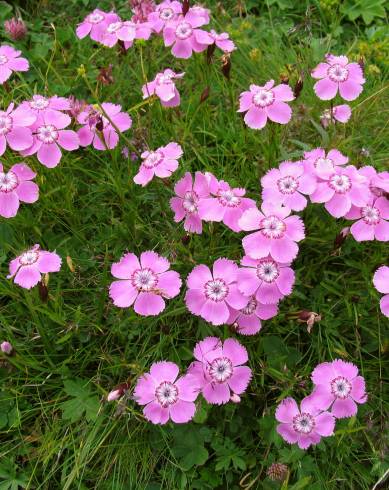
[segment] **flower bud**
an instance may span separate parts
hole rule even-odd
[[[222,57],[222,72],[225,77],[229,80],[230,78],[231,65],[231,61],[230,54],[228,53],[224,53]]]
[[[1,351],[5,354],[10,355],[13,349],[12,344],[7,341],[3,341],[0,345],[0,347]]]
[[[183,0],[182,9],[182,14],[185,15],[187,15],[185,14],[189,11],[190,5],[190,0]]]
[[[298,321],[302,323],[306,323],[307,325],[307,332],[310,334],[314,324],[321,321],[321,315],[315,312],[307,311],[308,310],[303,310],[299,312],[298,317]]]
[[[234,393],[230,396],[230,401],[234,403],[240,403],[241,400],[240,396]]]
[[[19,18],[20,19],[16,19],[14,16],[13,18],[4,22],[4,27],[6,32],[10,38],[14,41],[20,40],[24,38],[27,32],[27,28],[23,20]]]
[[[303,87],[303,80],[301,76],[300,76],[297,81],[294,87],[294,90],[293,90],[295,98],[297,99],[300,95],[302,91]]]
[[[108,402],[112,401],[117,400],[123,396],[129,388],[129,384],[127,383],[122,383],[114,388],[107,396],[107,400]]]

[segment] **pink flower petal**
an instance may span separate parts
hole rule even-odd
[[[19,208],[19,198],[16,192],[12,192],[8,193],[0,193],[0,216],[6,218],[10,218],[15,217],[17,213]]]
[[[185,299],[185,303],[189,311],[195,315],[200,315],[203,307],[206,301],[207,301],[203,291],[196,289],[190,289],[186,291]]]
[[[334,98],[335,97],[338,90],[338,84],[334,82],[327,78],[324,78],[316,82],[314,86],[314,90],[317,96],[322,100],[329,100]]]
[[[150,374],[157,384],[167,381],[173,383],[175,382],[178,376],[179,372],[179,368],[175,363],[168,361],[162,361],[153,363],[150,369]]]
[[[288,263],[293,261],[296,257],[298,253],[299,248],[297,244],[286,236],[285,237],[278,239],[272,241],[270,245],[270,253],[275,260],[282,263]]]
[[[133,396],[137,403],[141,405],[145,405],[151,402],[155,399],[155,391],[157,386],[153,378],[149,373],[144,373],[138,380],[135,387],[134,391]]]
[[[291,444],[296,443],[298,438],[298,434],[294,431],[291,424],[287,423],[283,423],[278,425],[276,431],[277,429],[278,434],[287,442]]]
[[[38,269],[41,273],[45,273],[58,272],[61,267],[62,260],[55,252],[40,251],[39,258],[37,264]]]
[[[34,182],[28,181],[24,181],[19,184],[15,191],[19,198],[22,202],[31,203],[33,203],[37,201],[39,197],[39,187]]]
[[[373,282],[376,289],[380,292],[385,294],[389,293],[389,267],[387,266],[382,266],[378,268],[373,277]]]
[[[192,289],[199,289],[203,290],[205,283],[213,279],[210,269],[205,265],[202,264],[195,267],[189,275],[187,279],[187,286]]]
[[[254,106],[252,106],[245,115],[244,120],[247,125],[248,126],[253,129],[261,129],[266,125],[267,119],[267,115],[265,110]]]
[[[109,291],[109,294],[115,306],[122,308],[126,308],[131,306],[134,302],[138,294],[138,290],[133,287],[130,280],[119,280],[111,283]]]
[[[22,287],[27,289],[31,289],[32,287],[36,286],[41,279],[41,275],[37,268],[35,264],[34,265],[24,266],[20,267],[14,278],[14,282]]]
[[[171,405],[169,410],[172,421],[176,423],[186,423],[190,421],[193,417],[196,410],[195,403],[181,400],[178,400],[175,404]]]
[[[79,139],[77,135],[78,134],[71,130],[61,130],[60,132],[59,130],[58,144],[65,149],[69,151],[71,151],[75,150],[79,148]]]
[[[290,120],[292,115],[292,111],[289,105],[284,102],[279,101],[275,101],[271,105],[267,107],[267,117],[274,122],[282,124],[287,124]]]
[[[211,404],[215,404],[219,405],[224,404],[228,402],[230,398],[230,390],[227,384],[223,383],[208,383],[203,389],[203,395],[206,401]]]
[[[363,89],[362,85],[355,81],[351,79],[349,79],[344,82],[340,83],[339,84],[339,90],[340,94],[345,100],[350,101],[355,100],[361,93]]]
[[[250,368],[246,366],[238,366],[234,367],[233,374],[229,380],[228,379],[228,384],[231,389],[234,393],[239,394],[243,393],[247,388],[252,376],[252,372]]]
[[[229,358],[234,366],[238,366],[244,364],[248,361],[248,356],[246,348],[242,345],[236,340],[232,338],[229,338],[224,341],[223,348],[223,355]]]
[[[160,403],[152,402],[144,407],[143,412],[145,417],[154,424],[159,424],[163,425],[166,424],[169,419],[169,408],[165,408],[160,405]]]
[[[131,253],[127,253],[121,258],[119,262],[112,264],[111,270],[111,274],[115,277],[121,279],[129,279],[134,271],[141,268],[140,262],[135,254]]]
[[[154,272],[158,274],[166,271],[169,269],[170,265],[169,261],[165,258],[159,255],[153,251],[144,251],[140,256],[140,263],[143,268],[150,268]]]
[[[217,302],[211,300],[207,300],[201,309],[200,316],[214,325],[220,325],[224,324],[228,321],[229,315],[229,311],[225,301]]]
[[[143,316],[156,316],[163,311],[165,307],[165,303],[161,296],[150,292],[144,293],[145,292],[140,292],[134,303],[134,308],[135,312]]]
[[[40,162],[44,165],[49,168],[53,168],[57,166],[61,159],[62,155],[61,151],[58,146],[54,143],[50,144],[42,144],[37,153],[37,157]]]
[[[367,400],[367,396],[365,386],[365,381],[363,377],[361,376],[357,376],[356,378],[352,380],[352,386],[351,395],[354,400],[359,403],[365,403]]]
[[[336,418],[347,418],[353,416],[357,413],[357,406],[354,401],[350,397],[345,399],[336,399],[332,407],[331,412]]]

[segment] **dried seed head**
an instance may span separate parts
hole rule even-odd
[[[286,479],[288,472],[288,468],[285,464],[279,463],[274,463],[268,468],[267,472],[267,476],[272,480],[275,481],[283,481]]]

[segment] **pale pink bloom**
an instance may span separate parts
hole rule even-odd
[[[121,21],[119,17],[114,21],[107,25],[100,42],[105,46],[112,47],[119,41],[124,42],[125,50],[132,46],[135,39],[141,39],[148,40],[152,31],[150,25],[147,23],[138,24],[131,21]]]
[[[12,47],[8,45],[0,45],[0,84],[2,84],[11,77],[12,72],[24,72],[29,70],[29,64],[27,59],[20,57],[22,51],[16,50]]]
[[[330,100],[334,98],[339,90],[340,96],[347,101],[351,101],[357,98],[363,90],[362,86],[365,82],[362,69],[358,63],[349,63],[347,56],[335,56],[330,54],[326,56],[326,62],[318,64],[311,74],[313,78],[320,79],[314,86],[314,90],[317,96],[322,100]]]
[[[345,104],[346,105],[339,105],[332,108],[332,112],[329,108],[325,110],[320,117],[320,121],[323,127],[326,128],[332,123],[336,121],[343,123],[347,123],[350,118],[352,113],[351,109],[349,105]]]
[[[180,95],[175,85],[174,79],[181,79],[186,73],[176,73],[169,69],[165,69],[162,73],[158,73],[153,81],[152,81],[142,86],[143,99],[146,99],[153,95],[157,95],[161,101],[161,104],[165,107],[176,107],[180,105]]]
[[[359,207],[365,207],[371,196],[368,186],[367,179],[359,173],[355,166],[351,165],[344,167],[338,166],[332,169],[317,166],[316,168],[317,176],[321,179],[317,184],[317,188],[310,198],[313,203],[325,203],[325,207],[330,214],[336,218],[344,217],[350,210],[352,205]]]
[[[207,266],[202,264],[195,267],[189,275],[187,279],[187,285],[188,289],[185,296],[186,305],[190,312],[203,318],[214,325],[222,325],[228,321],[230,314],[228,307],[229,306],[239,310],[247,305],[247,298],[238,290],[236,282],[238,270],[238,266],[231,260],[224,258],[219,258],[214,262],[212,273]]]
[[[261,129],[266,125],[268,117],[272,121],[281,124],[286,124],[290,121],[292,113],[290,106],[286,103],[295,99],[293,92],[290,86],[285,84],[280,84],[274,87],[274,80],[270,80],[264,86],[260,86],[253,84],[250,85],[250,90],[241,93],[239,102],[240,106],[238,112],[246,112],[244,119],[245,123],[252,129]]]
[[[315,386],[314,390],[310,397],[313,403],[321,410],[326,410],[332,406],[331,413],[337,418],[351,417],[357,413],[357,407],[356,403],[361,404],[367,402],[367,396],[365,390],[365,381],[363,377],[358,375],[358,368],[354,364],[337,359],[331,362],[325,362],[318,365],[312,373],[311,378]]]
[[[146,151],[141,154],[142,159],[143,159],[138,172],[133,179],[135,183],[140,185],[145,186],[156,176],[162,178],[168,178],[178,167],[179,163],[178,161],[183,154],[181,146],[174,142],[169,143],[169,144],[154,151]]]
[[[217,47],[225,52],[230,53],[236,49],[236,47],[233,41],[229,38],[229,34],[224,32],[220,34],[216,33],[216,31],[212,29],[210,32],[210,36],[213,38],[214,42]]]
[[[270,255],[261,259],[253,259],[248,256],[244,256],[241,261],[242,267],[238,270],[237,281],[238,289],[246,296],[255,295],[257,300],[261,303],[266,304],[275,304],[286,296],[291,295],[295,280],[295,275],[289,264],[278,263]]]
[[[10,355],[13,349],[12,345],[8,341],[4,341],[0,344],[0,348],[1,352],[6,353],[4,354]]]
[[[62,97],[57,96],[47,97],[37,94],[30,100],[22,102],[19,107],[32,112],[37,117],[45,115],[47,111],[70,111],[71,107],[69,99]]]
[[[248,335],[253,335],[259,332],[262,326],[261,324],[261,320],[267,320],[277,315],[278,309],[276,304],[263,304],[258,301],[254,295],[245,299],[247,299],[247,305],[239,310],[229,307],[230,312],[230,316],[227,322],[228,325],[233,325],[239,334]]]
[[[350,228],[351,233],[358,242],[369,240],[389,241],[389,200],[384,197],[380,197],[369,200],[365,206],[361,207],[352,206],[349,212],[345,216],[346,219],[357,220]]]
[[[122,396],[121,390],[112,390],[107,396],[107,401],[109,402],[114,401],[118,399]]]
[[[170,418],[174,423],[185,423],[190,421],[195,414],[196,407],[194,402],[199,394],[199,388],[197,378],[189,374],[178,378],[179,370],[178,366],[174,363],[166,361],[163,361],[152,364],[150,372],[145,374],[138,379],[134,392],[134,398],[139,405],[144,405],[143,412],[145,418],[155,424],[166,424]]]
[[[236,340],[232,338],[226,339],[223,343],[218,337],[208,337],[196,344],[194,351],[194,356],[196,360],[189,366],[188,373],[196,377],[200,385],[202,394],[208,403],[220,405],[226,403],[231,400],[236,403],[237,399],[232,397],[242,394],[247,388],[252,376],[252,372],[250,368],[244,365],[248,360],[247,350]]]
[[[14,283],[24,288],[29,289],[37,285],[40,280],[41,282],[41,274],[60,271],[62,259],[55,253],[41,250],[39,245],[35,245],[32,249],[28,250],[10,262],[8,279],[14,278]]]
[[[19,151],[25,150],[31,146],[33,142],[32,132],[30,126],[35,122],[36,117],[32,112],[21,107],[14,108],[14,103],[11,103],[5,111],[0,111],[0,156],[3,155],[8,144],[12,150]]]
[[[374,275],[373,279],[373,283],[376,289],[380,292],[384,294],[380,301],[380,305],[381,311],[385,316],[389,317],[389,266],[382,266],[377,269]]]
[[[147,21],[148,15],[156,10],[156,6],[154,0],[129,0],[129,3],[132,8],[133,14],[134,14],[131,20],[136,23],[143,23]]]
[[[98,108],[89,107],[85,111],[81,112],[77,118],[78,122],[84,126],[77,131],[80,142],[80,145],[84,147],[88,146],[92,144],[95,149],[102,151],[108,149],[112,149],[116,147],[119,140],[118,129],[120,133],[127,131],[132,125],[132,118],[125,112],[121,112],[121,105],[109,103],[101,103],[103,111]]]
[[[205,175],[200,172],[196,172],[194,182],[190,173],[186,172],[184,177],[176,183],[174,189],[176,196],[170,199],[170,206],[175,214],[174,219],[175,222],[181,222],[185,217],[184,228],[187,232],[201,234],[202,232],[202,221],[198,213],[198,205],[200,200],[209,196],[209,184]]]
[[[295,211],[301,211],[307,206],[307,198],[302,194],[310,195],[316,190],[316,178],[309,172],[305,172],[304,164],[300,161],[295,162],[285,161],[280,164],[278,169],[274,168],[268,171],[261,179],[261,184],[263,189],[262,194],[262,199],[274,202],[280,205],[284,205]]]
[[[364,166],[359,169],[359,173],[367,178],[369,183],[369,188],[373,196],[379,197],[383,196],[385,193],[389,193],[389,172],[384,171],[384,172],[377,173],[376,169],[371,166]]]
[[[210,20],[210,10],[206,8],[201,5],[194,5],[189,9],[188,13],[192,16],[198,17],[202,20],[203,24],[204,25],[209,24]]]
[[[148,15],[148,21],[152,28],[156,33],[159,33],[167,26],[173,21],[177,20],[179,16],[182,12],[182,4],[178,1],[165,0],[156,7],[155,11]]]
[[[324,171],[326,172],[333,171],[338,166],[342,166],[348,164],[349,158],[336,149],[331,149],[326,155],[326,151],[322,148],[317,148],[315,149],[304,153],[304,161],[303,161],[306,173],[310,173],[317,177],[318,177],[318,172]]]
[[[12,40],[16,41],[22,39],[26,36],[27,32],[27,27],[23,20],[20,18],[16,18],[14,17],[9,20],[4,21],[4,27],[6,32]]]
[[[301,449],[307,449],[309,446],[318,444],[322,437],[333,436],[335,425],[335,417],[330,413],[317,408],[310,397],[305,397],[302,401],[299,409],[295,400],[290,397],[283,399],[278,406],[275,414],[276,420],[281,423],[277,427],[277,431],[285,441],[291,444],[297,443]]]
[[[165,46],[172,47],[172,53],[175,57],[180,58],[187,59],[191,57],[193,51],[197,52],[201,52],[205,50],[207,46],[213,44],[214,40],[209,33],[198,28],[206,23],[203,17],[190,11],[184,16],[167,24],[163,31],[163,35]]]
[[[165,299],[170,299],[178,295],[182,284],[179,274],[175,271],[169,270],[170,266],[169,261],[165,258],[152,251],[147,251],[140,254],[140,261],[134,253],[127,253],[121,258],[119,262],[113,264],[111,268],[112,275],[120,280],[112,282],[109,291],[110,296],[116,306],[126,308],[134,305],[135,312],[143,316],[155,316],[162,312],[165,308]]]
[[[95,9],[94,11],[87,15],[83,21],[78,25],[76,30],[76,34],[79,39],[83,39],[85,37],[89,34],[91,39],[100,43],[104,35],[105,30],[108,25],[114,22],[119,19],[118,15],[116,13],[112,12],[107,13],[99,9]]]
[[[33,133],[34,138],[32,146],[21,152],[23,156],[29,156],[36,153],[40,163],[49,168],[53,168],[57,166],[61,159],[62,155],[61,148],[69,151],[73,151],[79,149],[79,139],[76,132],[67,128],[71,123],[71,119],[68,115],[58,111],[47,110],[45,113],[38,117],[36,121],[31,128]]]
[[[201,219],[205,221],[211,221],[222,222],[233,231],[237,232],[241,231],[239,224],[239,220],[244,212],[248,209],[256,206],[255,201],[249,198],[245,198],[246,190],[243,188],[231,188],[229,184],[223,180],[219,181],[213,176],[213,178],[210,184],[211,197],[202,199],[199,203],[198,208],[198,212]]]
[[[253,259],[257,259],[266,258],[270,254],[275,261],[283,263],[289,263],[297,256],[298,250],[297,242],[301,241],[305,236],[303,221],[298,216],[290,215],[290,209],[268,202],[263,202],[261,207],[262,213],[255,207],[245,211],[239,221],[239,225],[243,231],[250,231],[259,230],[254,233],[252,233],[243,238],[242,243],[246,254]]]
[[[27,203],[33,203],[37,201],[39,197],[39,190],[38,185],[31,181],[35,178],[36,174],[26,165],[22,163],[13,165],[9,171],[5,172],[1,163],[0,164],[0,217],[9,218],[16,216],[19,206],[20,201]]]

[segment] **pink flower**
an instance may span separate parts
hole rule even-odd
[[[144,23],[147,19],[148,15],[153,12],[157,8],[153,0],[128,0],[134,14],[131,21],[138,23]]]
[[[101,151],[114,148],[118,145],[119,137],[117,130],[123,132],[129,129],[132,125],[132,118],[125,112],[121,112],[121,105],[109,103],[101,103],[103,111],[98,108],[89,108],[79,114],[77,121],[84,126],[77,131],[81,146],[85,147],[92,144],[94,148]]]
[[[184,228],[187,232],[201,234],[202,232],[202,222],[198,212],[198,205],[200,200],[209,196],[209,184],[206,176],[200,172],[196,172],[194,182],[190,173],[186,172],[184,177],[177,182],[174,188],[176,196],[170,199],[170,206],[175,214],[174,218],[175,222],[181,222],[185,217]]]
[[[237,283],[239,291],[246,296],[254,295],[259,302],[265,304],[275,304],[283,298],[292,293],[295,277],[294,271],[290,268],[289,264],[278,263],[270,256],[260,259],[253,259],[248,256],[244,256],[241,261],[242,268],[239,269],[237,277]]]
[[[352,205],[359,207],[364,207],[371,196],[367,183],[367,179],[359,173],[357,169],[352,165],[344,167],[338,166],[332,169],[323,167],[316,166],[316,173],[321,180],[317,184],[317,188],[310,198],[313,203],[325,203],[325,207],[330,214],[336,218],[344,217],[350,210]]]
[[[27,28],[25,22],[20,18],[17,19],[14,17],[4,22],[4,27],[6,32],[12,40],[16,41],[22,39],[26,36],[27,32]]]
[[[259,332],[261,328],[261,320],[267,320],[277,315],[278,309],[276,304],[262,304],[257,300],[255,296],[252,296],[247,299],[247,303],[245,307],[239,310],[229,307],[230,312],[230,316],[227,322],[228,325],[233,325],[239,334],[248,335],[253,335]]]
[[[350,228],[351,233],[358,242],[369,240],[389,241],[389,200],[384,197],[378,197],[369,201],[365,206],[361,207],[352,206],[349,212],[345,216],[346,219],[357,220]]]
[[[240,395],[246,390],[252,376],[252,371],[248,366],[244,366],[248,360],[247,350],[236,340],[232,338],[226,339],[223,343],[218,337],[208,337],[196,344],[194,351],[194,357],[197,359],[189,366],[188,373],[196,377],[200,385],[203,396],[208,403],[220,405],[230,401],[237,402],[235,395]]]
[[[177,379],[179,372],[178,366],[174,363],[165,361],[152,364],[150,371],[139,378],[134,391],[134,398],[139,405],[144,405],[143,413],[146,418],[154,424],[166,424],[170,418],[174,423],[185,423],[190,421],[194,416],[196,409],[194,402],[198,396],[199,388],[197,379],[193,376],[188,374]]]
[[[293,92],[289,85],[281,84],[274,86],[274,80],[270,80],[263,86],[259,86],[254,84],[250,85],[250,91],[245,91],[240,94],[240,106],[238,112],[246,112],[244,119],[246,124],[253,129],[262,129],[266,124],[268,118],[275,123],[286,124],[291,120],[292,110],[286,102],[294,100]]]
[[[317,177],[319,172],[325,171],[326,172],[334,171],[337,166],[342,166],[348,163],[349,158],[336,149],[331,149],[326,156],[324,148],[318,148],[304,153],[304,164],[306,172],[311,173]]]
[[[175,86],[174,79],[179,79],[183,77],[185,73],[180,73],[178,74],[169,69],[165,69],[163,73],[158,73],[153,81],[142,86],[143,98],[144,100],[155,94],[160,98],[161,104],[165,107],[176,107],[180,105],[180,95]]]
[[[319,444],[321,437],[333,436],[335,424],[335,419],[333,415],[326,411],[320,411],[312,402],[311,397],[305,397],[302,401],[299,409],[297,404],[294,399],[287,397],[278,405],[275,416],[280,423],[277,427],[277,431],[282,437],[286,441],[290,444],[297,443],[301,449],[307,449],[309,446]]]
[[[205,221],[211,221],[222,222],[233,231],[237,232],[242,231],[238,223],[242,215],[247,209],[255,207],[255,201],[249,198],[245,198],[246,190],[242,188],[231,188],[229,184],[223,180],[219,181],[214,177],[210,182],[210,192],[214,197],[205,198],[200,201],[198,207],[199,217]]]
[[[203,23],[203,25],[209,24],[210,20],[210,10],[200,5],[194,5],[189,9],[188,14],[200,18]]]
[[[314,90],[317,96],[322,100],[330,100],[334,98],[339,90],[341,97],[347,101],[351,101],[357,98],[363,90],[362,86],[365,82],[362,69],[358,63],[349,63],[347,56],[335,56],[330,54],[326,56],[326,62],[318,64],[316,68],[311,72],[312,77],[320,80],[314,84]]]
[[[339,105],[332,108],[332,112],[329,108],[325,110],[320,117],[320,121],[323,127],[326,128],[332,123],[336,121],[343,123],[347,123],[350,118],[352,113],[351,109],[349,105]]]
[[[73,151],[79,149],[79,139],[76,132],[65,128],[71,124],[71,119],[68,115],[58,111],[48,110],[38,118],[32,127],[34,138],[32,146],[22,152],[22,156],[28,156],[37,153],[37,157],[40,163],[49,168],[53,168],[57,166],[61,159],[62,155],[61,148],[69,151]]]
[[[14,108],[14,103],[11,103],[8,107],[6,111],[0,111],[0,156],[4,154],[7,144],[9,145],[12,150],[19,151],[24,150],[31,146],[33,142],[32,132],[29,127],[35,122],[36,116],[31,112],[20,107]]]
[[[37,175],[28,166],[22,163],[13,165],[8,172],[4,172],[3,166],[0,162],[0,217],[9,218],[16,216],[19,206],[19,201],[29,203],[33,203],[37,201],[39,196],[39,190],[38,185],[31,181]]]
[[[379,197],[383,196],[385,193],[389,193],[389,172],[382,172],[378,173],[374,167],[370,166],[364,166],[359,169],[360,174],[367,178],[370,191],[374,196]]]
[[[55,96],[51,97],[47,97],[37,94],[32,97],[32,100],[25,101],[20,104],[19,108],[30,111],[38,118],[39,116],[43,116],[49,111],[70,111],[71,109],[70,101],[67,98]]]
[[[293,215],[289,216],[290,212],[289,208],[279,206],[269,202],[263,202],[261,212],[256,208],[251,208],[244,212],[238,223],[242,230],[248,231],[259,230],[244,237],[242,243],[246,254],[255,259],[267,258],[269,253],[276,262],[289,263],[297,256],[298,250],[297,242],[301,241],[305,237],[303,221],[297,216]]]
[[[365,390],[365,381],[363,377],[358,375],[358,369],[354,364],[337,359],[331,362],[326,362],[318,365],[312,373],[311,378],[315,386],[314,390],[310,397],[313,403],[321,410],[327,410],[332,404],[331,413],[337,418],[351,417],[357,413],[357,407],[356,403],[361,404],[367,402],[367,396]]]
[[[163,31],[163,35],[165,46],[172,47],[172,54],[177,58],[187,59],[191,57],[193,51],[198,52],[204,51],[208,45],[213,44],[214,40],[209,33],[198,28],[206,23],[204,17],[192,12],[191,8],[188,13],[184,16],[167,24]]]
[[[9,274],[7,278],[14,278],[14,283],[26,289],[30,289],[36,285],[41,281],[41,274],[60,271],[62,259],[55,253],[41,250],[39,245],[34,245],[33,248],[23,253],[19,256],[11,261],[9,265]]]
[[[145,186],[156,176],[162,178],[169,177],[178,167],[178,160],[183,154],[181,146],[174,142],[169,143],[169,144],[154,151],[149,151],[143,152],[141,156],[143,160],[141,164],[138,172],[133,179],[135,183],[140,185]]]
[[[377,270],[374,275],[373,279],[373,283],[376,289],[380,292],[384,294],[380,301],[380,305],[381,311],[385,316],[389,317],[389,267],[385,266],[380,266]]]
[[[112,47],[119,41],[124,41],[125,50],[132,46],[135,39],[149,39],[152,31],[148,23],[137,24],[131,21],[121,21],[118,16],[117,19],[107,25],[101,37],[101,43],[106,46]]]
[[[106,29],[108,25],[118,20],[117,14],[113,12],[107,13],[96,8],[94,11],[87,15],[83,21],[78,25],[76,30],[76,34],[79,39],[83,39],[85,37],[89,34],[91,39],[100,43],[104,35]]]
[[[171,23],[178,19],[179,16],[182,12],[182,4],[177,1],[166,0],[156,6],[156,10],[148,15],[148,21],[156,33],[160,33],[163,29]]]
[[[228,305],[238,310],[245,307],[247,303],[247,299],[239,292],[236,282],[238,270],[238,266],[232,261],[225,258],[219,258],[214,262],[212,274],[207,265],[199,265],[194,268],[187,278],[187,285],[188,289],[185,296],[186,305],[190,312],[203,318],[214,325],[221,325],[227,322],[230,315]]]
[[[4,354],[10,355],[13,349],[12,345],[8,341],[4,341],[0,344],[0,348],[1,352],[6,353]]]
[[[262,199],[274,202],[280,205],[284,205],[295,211],[301,211],[307,206],[307,199],[303,194],[312,194],[316,188],[316,179],[310,172],[305,172],[304,165],[301,161],[294,162],[286,161],[281,163],[278,169],[273,168],[266,173],[261,180],[261,184],[263,189],[262,194]]]
[[[210,36],[213,38],[214,42],[217,47],[225,52],[230,53],[236,49],[236,47],[233,41],[229,39],[229,35],[230,34],[226,33],[217,34],[215,30],[212,29],[210,32]]]
[[[0,84],[2,84],[11,77],[12,72],[17,72],[19,71],[24,72],[29,70],[29,64],[27,59],[20,57],[21,51],[16,50],[12,47],[8,45],[2,45],[0,48]]]
[[[140,261],[134,253],[128,253],[123,256],[119,262],[113,264],[111,268],[112,275],[121,280],[112,282],[109,291],[110,296],[115,305],[122,308],[126,308],[134,305],[135,312],[143,316],[155,316],[162,312],[165,308],[165,303],[164,298],[170,299],[178,295],[182,284],[179,274],[177,272],[169,270],[170,266],[169,261],[165,258],[152,251],[147,251],[140,254]]]

